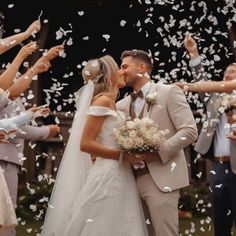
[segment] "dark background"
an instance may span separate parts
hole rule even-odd
[[[0,1],[0,10],[4,16],[4,29],[3,38],[16,33],[15,28],[23,31],[42,13],[41,19],[42,25],[41,35],[39,34],[36,39],[45,49],[64,42],[66,58],[57,58],[53,61],[51,70],[41,76],[38,88],[42,94],[37,103],[42,104],[49,101],[51,110],[64,111],[74,111],[73,93],[82,86],[81,70],[83,63],[89,59],[108,54],[112,55],[120,65],[120,53],[126,49],[141,49],[146,50],[152,55],[154,62],[153,80],[168,83],[181,80],[191,81],[191,75],[188,63],[189,59],[183,46],[184,35],[188,30],[198,42],[199,50],[202,55],[206,70],[212,80],[220,80],[227,65],[235,60],[229,35],[230,31],[234,32],[234,24],[233,19],[235,8],[233,1],[204,0],[206,1],[154,0],[87,0],[39,1]],[[14,58],[20,46],[18,46],[0,56],[0,66],[3,67]],[[193,108],[196,104],[195,97],[190,94],[187,98]],[[61,32],[63,37],[56,39],[56,32]],[[228,20],[232,23],[233,27],[227,27]],[[109,40],[105,39],[103,35],[110,35]],[[130,89],[123,89],[122,95]]]

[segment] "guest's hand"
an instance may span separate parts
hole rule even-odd
[[[198,50],[197,48],[197,44],[195,40],[191,37],[190,33],[186,33],[184,41],[184,45],[185,47],[189,53],[191,57],[191,59],[193,59],[199,56]]]
[[[7,132],[2,130],[0,130],[0,143],[9,143],[6,139]]]
[[[56,57],[60,55],[60,52],[61,54],[64,50],[64,45],[60,44],[62,45],[58,45],[51,48],[45,53],[44,54],[43,59],[49,60],[50,61]]]
[[[14,138],[15,134],[17,130],[18,129],[12,129],[8,131],[4,130],[1,129],[0,132],[0,143],[3,144],[7,144],[10,142],[6,139],[10,138]]]
[[[35,51],[36,51],[38,47],[37,48],[37,43],[35,42],[31,42],[27,44],[22,47],[19,52],[18,55],[23,60],[25,59]]]
[[[231,133],[226,135],[226,137],[234,141],[236,141],[236,130],[233,130]]]
[[[59,135],[60,129],[61,128],[57,125],[48,125],[49,129],[50,127],[50,131],[48,137],[48,138],[53,137],[55,137],[58,133]]]
[[[60,53],[64,51],[64,46],[62,45],[58,45],[53,47],[46,53],[45,53],[39,58],[31,69],[35,74],[37,74],[45,72],[49,69],[51,65],[50,62],[52,60],[56,57],[59,56]]]
[[[47,116],[49,114],[50,110],[50,108],[46,106],[35,106],[29,109],[29,110],[33,112],[34,113],[33,118],[39,117],[42,116]]]
[[[37,61],[36,62],[30,70],[34,73],[33,74],[37,75],[38,74],[48,71],[48,70],[51,66],[50,62],[48,62],[50,61],[44,58],[42,58]]]
[[[27,38],[31,36],[31,35],[34,36],[34,34],[40,31],[41,27],[41,23],[39,19],[36,20],[30,25],[29,26],[26,30],[25,32],[27,36]]]

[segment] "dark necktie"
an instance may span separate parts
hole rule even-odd
[[[133,101],[134,102],[137,98],[138,97],[143,98],[143,94],[142,90],[138,90],[140,91],[136,93],[135,92],[131,93],[131,97]]]

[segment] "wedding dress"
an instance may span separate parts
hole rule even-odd
[[[146,227],[141,205],[136,187],[135,180],[129,165],[114,160],[97,157],[95,163],[90,171],[86,184],[78,195],[74,203],[73,213],[71,211],[71,219],[67,226],[65,226],[65,232],[61,235],[70,236],[96,236],[100,235],[105,236],[143,236],[147,235]],[[114,128],[119,126],[121,121],[120,115],[116,112],[108,108],[91,106],[87,114],[97,116],[107,116],[97,138],[97,140],[105,146],[112,148],[118,148],[114,137],[112,133]]]
[[[65,218],[64,216],[64,224],[54,228],[50,226],[50,222],[46,222],[48,227],[43,230],[43,235],[48,236],[129,236],[147,236],[148,234],[140,200],[136,186],[135,180],[129,165],[114,160],[97,157],[95,163],[90,170],[88,176],[86,183],[78,194],[74,199],[73,204],[70,208],[71,210]],[[114,128],[117,128],[120,124],[123,113],[114,111],[106,107],[90,106],[88,113],[89,115],[100,116],[106,116],[105,120],[98,136],[97,140],[105,146],[112,148],[118,148],[117,143],[112,133]],[[57,218],[56,213],[54,218]]]
[[[10,227],[15,226],[17,225],[17,221],[13,205],[12,201],[10,197],[9,191],[4,177],[3,171],[0,166],[0,234],[2,231],[1,226],[4,227]]]
[[[108,108],[90,105],[93,97],[94,89],[94,84],[90,79],[88,83],[79,90],[76,95],[76,111],[70,131],[70,136],[67,143],[56,178],[42,229],[41,236],[148,236],[146,224],[134,177],[129,165],[114,160],[97,157],[95,164],[92,165],[90,154],[80,151],[80,142],[83,129],[87,115],[100,116],[107,116],[96,139],[105,146],[118,149],[117,143],[113,135],[113,129],[119,126],[125,117],[123,113],[114,111]]]

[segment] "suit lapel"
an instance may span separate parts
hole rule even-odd
[[[141,117],[150,117],[152,110],[152,106],[154,105],[150,105],[150,109],[148,109],[149,107],[149,103],[148,105],[146,101],[145,100],[144,106],[142,110],[143,116]],[[152,83],[151,84],[147,94],[146,95],[150,93],[152,93],[156,91],[157,91],[157,87],[156,84]]]

